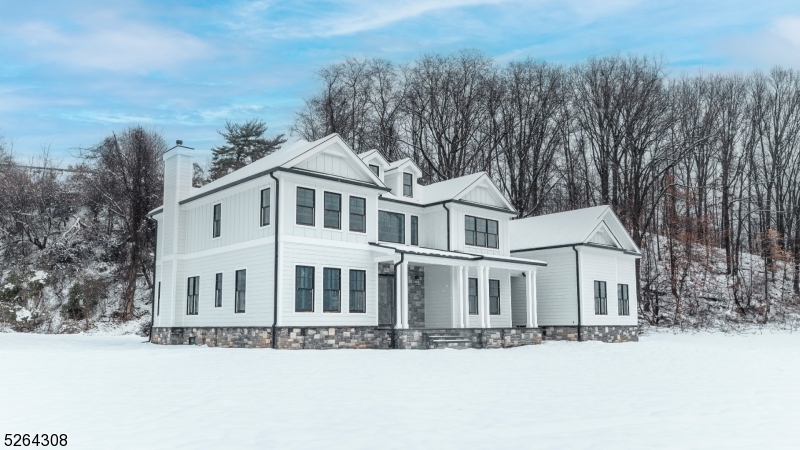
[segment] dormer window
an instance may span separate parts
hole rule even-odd
[[[413,175],[409,173],[403,173],[403,195],[407,197],[413,197]]]
[[[377,165],[369,164],[369,167],[371,171],[376,175],[374,176],[380,177],[380,167]]]

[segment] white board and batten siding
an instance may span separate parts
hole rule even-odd
[[[295,168],[308,170],[329,175],[336,176],[348,179],[368,182],[371,181],[362,171],[354,167],[355,162],[351,160],[343,158],[341,153],[324,152],[296,165]]]
[[[583,325],[637,325],[636,283],[635,274],[635,257],[618,251],[579,246],[580,260],[583,320]],[[594,290],[594,280],[606,282],[607,298],[607,315],[595,315]],[[630,315],[622,316],[618,314],[617,284],[628,284]]]
[[[506,206],[503,202],[496,198],[496,194],[483,186],[475,186],[463,195],[462,199],[466,201],[487,205],[501,208],[505,208]]]
[[[451,246],[450,250],[476,254],[483,254],[497,256],[508,256],[509,252],[508,220],[509,214],[490,210],[483,208],[460,204],[452,203],[447,205],[450,210]],[[494,248],[475,246],[466,244],[465,226],[466,216],[494,220],[498,222],[498,248]]]
[[[511,256],[546,261],[548,266],[537,267],[537,320],[539,326],[577,326],[577,300],[576,255],[571,246],[553,249],[520,252],[516,252]]]

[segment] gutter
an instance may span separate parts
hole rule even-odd
[[[577,245],[573,245],[572,247],[575,252],[576,256],[576,279],[577,301],[577,316],[578,322],[577,327],[578,341],[581,342],[581,302],[580,279],[579,254],[577,249]]]
[[[273,323],[271,329],[271,346],[273,349],[277,349],[276,336],[277,314],[278,294],[278,270],[279,248],[279,222],[280,200],[280,186],[279,181],[271,171],[269,174],[272,179],[275,180],[276,189],[275,202],[276,206],[275,210],[274,249],[274,288],[273,295],[274,299],[273,312]]]
[[[536,251],[554,249],[570,247],[583,246],[607,250],[621,252],[631,256],[642,257],[641,253],[614,247],[598,244],[587,242],[579,243],[538,247],[510,250],[510,253],[514,253],[530,251]]]
[[[148,342],[152,342],[152,338],[154,321],[155,314],[156,292],[157,251],[158,235],[158,222],[156,222],[155,237],[153,247],[153,284],[152,291],[151,320],[151,324]]]
[[[447,203],[442,203],[442,205],[447,212],[447,250],[449,251],[451,250],[450,233],[450,211],[447,207]]]

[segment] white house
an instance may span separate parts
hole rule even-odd
[[[369,348],[504,347],[540,343],[542,338],[537,319],[537,275],[547,264],[529,255],[511,256],[510,224],[517,213],[483,172],[426,186],[417,183],[422,172],[410,158],[390,163],[375,150],[356,155],[337,134],[312,142],[300,141],[202,187],[192,188],[192,149],[178,145],[165,154],[164,205],[150,213],[157,222],[156,259],[156,287],[151,338],[154,343],[287,348]]]
[[[539,269],[537,314],[538,323],[547,339],[607,340],[612,341],[638,340],[635,260],[641,256],[640,251],[609,206],[598,206],[583,209],[510,221],[511,252],[514,256],[547,261],[547,266]]]

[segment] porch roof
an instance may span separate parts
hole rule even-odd
[[[491,261],[508,264],[530,266],[546,266],[547,264],[543,261],[512,257],[485,255],[435,249],[400,244],[380,243],[371,242],[370,245],[405,254],[436,258],[476,262],[483,261]]]

